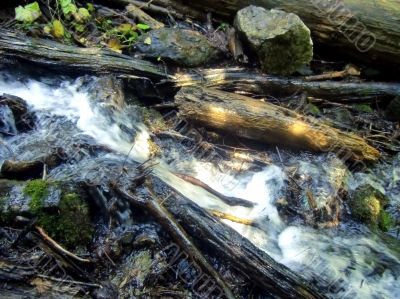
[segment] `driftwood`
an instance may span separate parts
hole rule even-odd
[[[238,10],[252,4],[264,7],[268,9],[279,8],[299,15],[312,32],[313,39],[317,42],[328,47],[332,52],[332,48],[366,63],[380,65],[396,70],[400,69],[400,49],[398,45],[400,41],[400,7],[397,0],[380,1],[376,0],[366,0],[360,1],[350,0],[336,1],[314,0],[203,0],[196,1],[181,0],[155,0],[154,4],[166,7],[171,6],[176,10],[190,15],[190,11],[181,11],[180,7],[185,4],[198,11],[209,12],[226,19],[233,19]]]
[[[182,88],[175,97],[175,101],[179,108],[180,115],[186,119],[202,126],[223,131],[239,136],[263,142],[282,145],[319,152],[333,151],[340,155],[346,155],[346,159],[376,161],[380,155],[376,149],[367,144],[365,140],[355,134],[344,132],[326,125],[314,118],[302,116],[288,109],[235,94],[199,87]]]
[[[271,298],[325,298],[325,296],[319,293],[307,282],[300,277],[296,276],[287,268],[274,260],[264,252],[254,246],[251,242],[229,227],[224,224],[191,201],[181,196],[176,195],[163,202],[163,205],[179,222],[188,233],[200,244],[224,260],[228,261],[239,270],[246,274],[257,286],[271,294]]]

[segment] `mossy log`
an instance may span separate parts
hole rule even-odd
[[[192,9],[207,12],[211,12],[215,15],[223,18],[232,20],[238,10],[249,5],[257,5],[268,9],[277,8],[297,14],[311,30],[315,42],[349,55],[361,61],[387,67],[398,71],[400,67],[400,49],[399,45],[400,39],[400,6],[398,0],[381,1],[377,0],[346,0],[342,1],[324,0],[209,0],[191,1],[187,0],[156,0],[152,3],[162,6],[171,6],[178,11],[183,4],[188,4]]]
[[[5,58],[16,58],[44,65],[58,69],[82,72],[106,73],[110,72],[138,76],[142,76],[153,79],[166,79],[167,76],[163,69],[149,62],[134,58],[114,52],[110,50],[97,48],[81,48],[74,46],[66,45],[56,42],[39,38],[33,38],[17,33],[5,30],[0,30],[0,57]]]
[[[306,117],[288,109],[240,95],[220,91],[212,89],[197,87],[188,87],[181,89],[175,97],[175,101],[182,117],[199,125],[233,134],[242,137],[272,144],[276,144],[319,152],[326,152],[331,151],[336,153],[340,156],[345,155],[346,159],[376,161],[381,154],[375,148],[371,146],[362,138],[352,133],[345,132],[331,127],[314,118]]]

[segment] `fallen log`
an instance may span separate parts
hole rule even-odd
[[[63,44],[49,40],[37,38],[33,38],[14,32],[4,30],[0,30],[0,57],[5,58],[17,58],[47,66],[64,70],[66,69],[98,73],[104,73],[111,72],[145,77],[155,79],[165,79],[168,77],[163,69],[149,62],[134,58],[114,52],[110,50],[97,48],[81,48]]]
[[[242,137],[268,143],[284,145],[291,147],[319,152],[333,151],[340,156],[345,155],[346,159],[376,161],[381,154],[375,148],[371,146],[362,138],[352,133],[348,133],[331,127],[314,118],[303,116],[285,108],[239,95],[201,87],[189,87],[180,89],[174,100],[178,106],[180,116],[201,126],[223,131]]]
[[[398,0],[389,0],[385,1],[369,0],[360,1],[352,0],[335,1],[309,0],[204,0],[197,1],[180,0],[156,0],[152,3],[161,6],[170,6],[183,13],[190,14],[190,11],[183,12],[179,8],[184,4],[188,4],[193,9],[206,12],[211,12],[215,15],[227,19],[233,19],[237,11],[249,5],[257,5],[268,9],[277,8],[297,14],[311,30],[314,41],[321,44],[351,56],[356,59],[371,64],[380,65],[395,70],[400,69],[400,49],[398,45],[400,41],[400,8]]]
[[[104,49],[80,48],[63,44],[48,40],[28,37],[24,35],[0,29],[0,58],[16,58],[63,70],[68,69],[100,74],[110,72],[131,78],[142,76],[158,80],[164,79],[178,87],[197,85],[228,90],[238,90],[260,95],[283,96],[289,96],[297,93],[304,92],[310,96],[333,100],[362,100],[391,99],[400,94],[400,84],[392,83],[367,82],[363,83],[346,83],[330,81],[316,82],[298,79],[270,76],[239,68],[215,69],[206,69],[193,72],[184,72],[169,74],[163,69],[149,62],[123,55]]]
[[[266,96],[289,96],[304,92],[309,96],[338,101],[352,100],[357,101],[386,100],[390,100],[400,94],[400,84],[396,83],[365,82],[355,83],[332,81],[311,81],[295,78],[291,78],[272,76],[259,73],[241,68],[228,68],[224,69],[204,69],[189,73],[176,73],[173,80],[178,87],[198,85],[231,91],[237,91]]]
[[[258,287],[268,292],[271,298],[326,298],[316,290],[309,283],[299,276],[296,275],[283,265],[277,262],[264,252],[257,248],[249,241],[231,228],[224,224],[191,201],[181,196],[177,195],[163,202],[163,205],[179,222],[190,235],[194,239],[208,251],[212,252],[222,259],[226,260],[239,270],[246,274]]]

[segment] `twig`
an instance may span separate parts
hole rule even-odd
[[[70,258],[74,261],[79,263],[83,263],[87,264],[88,263],[92,263],[92,261],[88,259],[81,258],[76,255],[65,249],[49,236],[47,234],[44,230],[44,229],[38,226],[35,226],[36,231],[39,233],[40,237],[42,237],[48,244],[50,246],[57,252],[64,256],[66,256]]]
[[[192,184],[200,187],[204,189],[215,196],[219,198],[228,205],[235,206],[254,207],[256,204],[253,202],[239,198],[226,196],[213,189],[209,186],[203,182],[195,178],[190,176],[177,173],[174,173],[176,176]]]

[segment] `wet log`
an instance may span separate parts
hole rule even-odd
[[[156,0],[152,3],[162,6],[171,6],[179,12],[182,4],[188,4],[193,9],[205,12],[211,12],[215,15],[227,19],[233,19],[237,11],[249,5],[257,5],[268,9],[277,8],[297,14],[311,30],[314,41],[338,52],[346,53],[356,59],[371,64],[381,65],[394,70],[400,70],[400,49],[398,45],[400,41],[400,8],[398,0],[379,1],[375,0],[345,0],[341,1],[303,0],[204,0],[197,1],[180,0]]]
[[[137,76],[141,76],[153,79],[165,79],[168,77],[163,69],[149,62],[134,58],[114,52],[110,50],[97,48],[80,48],[75,46],[65,45],[54,41],[37,38],[33,38],[14,32],[4,30],[0,30],[0,58],[16,58],[58,69],[83,72],[106,73],[110,72]]]
[[[226,260],[239,270],[246,274],[257,286],[264,290],[269,292],[272,298],[325,298],[325,296],[319,293],[305,280],[299,276],[297,276],[285,266],[277,262],[264,252],[256,247],[248,240],[191,201],[177,194],[162,204],[179,222],[188,233],[193,238],[206,249],[222,259]]]
[[[35,179],[42,177],[43,172],[44,168],[44,163],[40,161],[16,161],[6,160],[1,164],[0,171],[0,176],[4,178],[20,180]]]
[[[355,134],[342,131],[331,127],[314,118],[300,115],[288,109],[240,95],[199,87],[188,87],[180,89],[174,100],[178,106],[180,116],[198,125],[233,134],[242,137],[266,143],[284,145],[290,147],[318,152],[326,152],[331,151],[341,156],[345,155],[345,159],[358,160],[376,161],[381,154],[363,139]]]
[[[241,68],[227,68],[223,69],[204,69],[189,73],[177,73],[174,77],[175,84],[179,87],[198,85],[230,91],[238,91],[252,94],[277,97],[290,96],[301,93],[305,93],[309,96],[336,101],[361,101],[390,100],[400,94],[400,84],[396,83],[370,82],[363,82],[357,83],[333,81],[310,81],[297,78],[290,78],[266,75]]]

